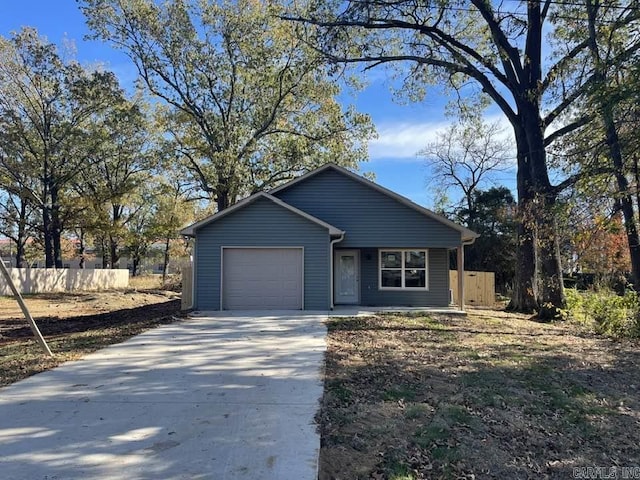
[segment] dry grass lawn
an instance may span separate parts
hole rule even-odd
[[[0,297],[0,386],[9,384],[58,365],[63,362],[76,359],[88,353],[121,341],[157,325],[174,321],[174,316],[179,314],[180,304],[179,295],[174,292],[157,290],[149,291],[126,290],[105,292],[39,294],[25,296],[25,301],[55,357],[49,357],[44,354],[35,340],[15,300],[11,297]]]
[[[579,331],[576,326],[565,324],[538,324],[522,316],[487,310],[472,310],[468,317],[387,315],[368,318],[330,320],[325,393],[319,419],[322,436],[320,480],[377,479],[403,480],[448,478],[481,479],[573,478],[573,468],[586,466],[617,467],[640,466],[640,353],[637,342],[616,342]]]

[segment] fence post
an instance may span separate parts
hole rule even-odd
[[[192,266],[186,266],[182,268],[181,276],[182,274],[182,285],[181,306],[181,310],[187,310],[193,307],[193,289]]]

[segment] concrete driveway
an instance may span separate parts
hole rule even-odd
[[[326,331],[322,322],[326,314],[271,313],[256,315],[248,313],[223,316],[202,316],[152,330],[127,341],[0,390],[0,477],[14,480],[93,479],[207,479],[312,480],[316,478],[319,437],[314,420],[322,393],[322,366],[325,348]]]

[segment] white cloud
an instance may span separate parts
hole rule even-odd
[[[424,149],[427,144],[434,141],[437,133],[445,129],[450,123],[441,120],[440,122],[406,123],[385,124],[377,125],[378,138],[374,139],[369,142],[369,155],[371,160],[380,159],[397,159],[418,160],[417,154],[420,150]]]
[[[390,159],[413,161],[422,161],[416,154],[425,148],[428,144],[437,140],[437,135],[447,129],[455,121],[443,119],[439,121],[410,123],[406,122],[396,123],[381,123],[377,125],[378,138],[369,141],[369,156],[371,160]],[[511,126],[504,116],[500,115],[486,116],[485,121],[489,123],[498,122],[504,131],[499,138],[513,140],[513,135]]]

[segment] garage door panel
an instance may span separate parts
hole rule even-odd
[[[298,248],[223,248],[223,309],[302,309],[302,287],[303,257],[302,249]]]

